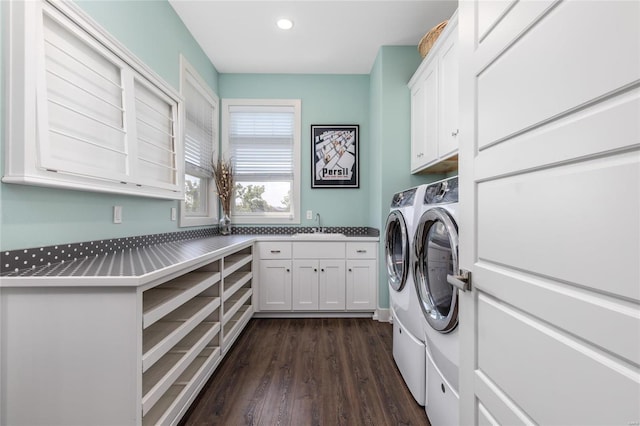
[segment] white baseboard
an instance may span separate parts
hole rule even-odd
[[[390,309],[386,308],[382,309],[380,308],[378,309],[377,309],[373,316],[373,319],[378,321],[381,322],[391,322],[391,314]]]

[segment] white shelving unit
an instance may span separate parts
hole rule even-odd
[[[73,276],[43,281],[41,286],[25,287],[18,280],[14,286],[2,286],[0,305],[12,307],[3,311],[3,362],[3,399],[0,403],[0,424],[63,424],[140,426],[145,425],[173,425],[178,423],[253,314],[252,298],[253,290],[252,257],[253,240],[247,239],[224,246],[221,238],[218,250],[153,273],[153,277],[108,277],[99,279],[100,285],[92,285],[86,278]]]
[[[182,416],[191,401],[219,363],[221,359],[250,318],[253,312],[251,303],[252,287],[252,247],[248,246],[235,253],[217,259],[191,272],[142,292],[143,318],[142,347],[142,425],[175,423]]]

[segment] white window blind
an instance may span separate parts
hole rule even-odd
[[[285,106],[281,107],[257,107],[231,106],[229,112],[229,143],[231,150],[230,154],[235,166],[236,180],[240,182],[245,181],[292,181],[294,177],[294,108]]]
[[[233,161],[236,185],[235,199],[232,209],[232,220],[237,223],[271,224],[300,223],[300,162],[301,102],[297,99],[224,99],[222,103],[222,144],[224,155]]]
[[[181,98],[175,91],[71,2],[28,1],[7,3],[5,22],[9,27],[7,52],[8,100],[7,114],[8,129],[6,165],[3,182],[176,199],[183,197],[183,160]]]
[[[48,116],[48,131],[43,133],[40,144],[42,150],[41,167],[58,171],[109,178],[126,180],[128,155],[123,102],[122,65],[115,56],[99,45],[81,39],[68,27],[44,14],[44,51],[45,85],[39,89],[44,92],[39,101],[47,104],[40,104],[39,112]]]
[[[161,92],[156,91],[143,81],[136,79],[134,83],[135,93],[135,107],[137,147],[137,169],[139,181],[145,183],[166,184],[172,186],[177,184],[176,126],[171,101],[163,96]]]
[[[214,114],[216,113],[213,100],[206,97],[199,88],[200,85],[186,70],[187,74],[183,88],[183,94],[186,106],[185,111],[186,115],[185,128],[185,151],[186,173],[195,176],[206,177],[210,177],[212,172],[213,147],[214,135],[217,130],[214,125]]]

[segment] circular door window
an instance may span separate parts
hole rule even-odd
[[[398,211],[392,211],[389,215],[387,220],[385,234],[385,256],[389,286],[396,291],[401,291],[406,283],[407,277],[409,270],[409,243],[406,225],[402,214]]]
[[[428,322],[434,329],[444,333],[452,331],[458,323],[458,316],[457,289],[447,282],[447,275],[457,273],[458,267],[458,239],[457,226],[446,210],[438,207],[425,212],[420,219],[417,226],[414,243],[415,251],[414,273],[416,289],[418,294],[421,308]]]

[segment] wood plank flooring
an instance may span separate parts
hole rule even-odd
[[[429,425],[424,409],[415,402],[405,385],[392,357],[392,325],[362,318],[343,319],[333,318],[311,319],[254,319],[250,322],[183,419],[181,425],[290,425],[294,426],[313,425]]]

